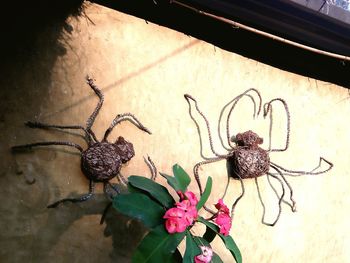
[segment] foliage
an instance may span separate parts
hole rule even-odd
[[[184,263],[200,262],[209,262],[220,263],[222,261],[218,255],[212,251],[210,244],[217,235],[221,238],[225,246],[231,253],[237,263],[241,263],[242,259],[241,254],[236,244],[231,236],[220,234],[220,224],[219,226],[209,221],[214,219],[215,215],[209,219],[205,219],[198,215],[198,211],[204,206],[210,195],[212,187],[212,181],[211,177],[208,178],[205,189],[198,202],[195,195],[187,189],[191,181],[190,176],[176,163],[173,167],[173,176],[161,174],[166,180],[168,184],[178,193],[180,199],[176,200],[174,198],[165,187],[147,178],[139,176],[133,176],[129,177],[128,186],[130,193],[116,196],[113,201],[113,206],[121,213],[139,220],[143,222],[150,232],[146,235],[138,246],[131,261],[135,263],[179,262],[179,256]],[[200,222],[206,226],[206,231],[202,237],[194,235],[191,231],[192,226]],[[183,259],[177,248],[179,244],[186,237],[186,248]]]

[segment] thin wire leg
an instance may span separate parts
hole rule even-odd
[[[302,171],[292,170],[284,168],[283,167],[272,162],[269,163],[272,164],[272,165],[282,171],[283,171],[284,175],[296,177],[296,176],[307,175],[317,175],[325,173],[332,169],[333,165],[334,164],[322,157],[320,157],[318,166],[310,171]],[[321,165],[322,161],[326,162],[329,166],[327,169],[321,171],[315,172],[315,170],[322,166]]]
[[[240,175],[236,173],[236,174],[240,181],[241,185],[241,187],[242,191],[240,196],[236,198],[236,199],[233,204],[231,208],[231,223],[232,221],[234,216],[235,208],[238,203],[244,195],[245,194],[245,190],[244,183]]]
[[[255,178],[255,182],[257,187],[259,199],[263,208],[263,213],[261,221],[264,224],[269,226],[273,226],[276,224],[280,217],[282,209],[281,203],[282,203],[285,193],[285,191],[283,183],[279,178],[269,173],[268,172],[267,176],[271,176],[280,182],[282,189],[282,194],[279,198],[278,204],[279,208],[279,211],[277,216],[274,222],[273,223],[269,223],[265,222],[265,216],[266,208],[262,198],[258,182],[257,178]]]
[[[151,177],[150,179],[154,181],[156,180],[157,172],[158,174],[157,169],[154,163],[148,155],[146,159],[144,156],[144,160],[149,169],[150,169],[151,173]]]
[[[94,122],[102,106],[104,101],[104,97],[102,92],[101,91],[95,84],[93,80],[93,79],[88,76],[86,77],[87,83],[99,98],[99,101],[95,108],[93,112],[88,119],[86,123],[86,129],[90,132]]]
[[[249,90],[238,96],[237,100],[236,100],[230,109],[227,117],[226,126],[226,131],[227,141],[230,147],[233,148],[234,146],[232,143],[231,139],[230,130],[230,126],[229,121],[232,113],[235,107],[239,101],[243,96],[247,96],[252,98],[254,105],[255,105],[255,102],[252,96],[247,94],[246,93],[251,90]],[[261,100],[260,93],[256,90],[254,91],[256,91],[258,95],[260,100],[259,103],[259,107],[258,114],[260,113],[261,107]],[[254,108],[253,118],[257,116],[255,110],[255,106]],[[219,123],[221,120],[222,119],[219,119]]]
[[[128,183],[128,180],[119,172],[117,176],[117,179],[122,183],[125,185],[129,184]]]
[[[104,193],[108,196],[110,200],[113,200],[114,196],[110,193],[108,191],[108,186],[113,189],[116,193],[117,195],[120,194],[120,190],[112,184],[109,182],[105,182],[104,185]],[[100,220],[100,224],[103,224],[105,220],[107,214],[109,210],[113,203],[111,202],[109,202],[106,206],[103,212]]]
[[[58,201],[47,206],[47,208],[55,208],[60,204],[64,202],[70,202],[74,203],[79,202],[83,202],[88,200],[93,196],[94,188],[94,182],[91,180],[90,179],[89,191],[90,192],[78,198],[66,198]]]
[[[252,100],[254,107],[253,117],[254,119],[257,115],[256,108],[256,103],[253,96],[249,94],[246,93],[252,89],[248,90],[242,94],[236,97],[230,101],[224,106],[220,112],[220,114],[218,124],[218,133],[221,144],[226,150],[231,151],[232,149],[232,147],[230,143],[229,142],[229,147],[225,146],[223,139],[221,135],[221,120],[223,116],[225,110],[233,101],[234,103],[231,108],[230,111],[229,115],[231,115],[231,113],[236,105],[241,96],[247,96]],[[229,116],[226,123],[226,133],[228,133],[227,130],[229,130],[228,126]],[[259,107],[258,111],[260,112],[261,106],[261,97],[259,97],[260,99]]]
[[[296,212],[296,202],[293,198],[293,190],[291,186],[283,174],[278,168],[271,165],[271,166],[281,177],[289,189],[290,193],[290,201],[292,202],[291,204],[288,202],[284,200],[282,201],[285,203],[289,206],[291,207],[292,212]],[[269,176],[267,177],[268,181],[270,184],[270,185],[278,197],[278,194],[276,190],[273,186],[270,181]]]
[[[203,149],[202,138],[199,125],[192,114],[191,109],[191,105],[190,100],[191,100],[195,103],[195,107],[197,111],[202,117],[206,124],[209,140],[210,148],[213,154],[217,157],[222,157],[227,155],[223,155],[216,152],[214,148],[213,143],[211,132],[210,125],[208,120],[201,110],[199,109],[197,101],[190,95],[186,94],[184,96],[189,106],[189,113],[191,118],[194,122],[197,128],[198,134],[199,134],[200,144],[200,154],[203,159],[208,160],[214,159],[212,158],[205,157],[203,153]]]
[[[84,131],[85,133],[85,139],[86,139],[88,144],[91,145],[92,141],[98,142],[98,141],[94,133],[91,130],[90,132],[85,128],[79,125],[60,125],[44,124],[46,123],[28,121],[28,122],[25,123],[25,125],[31,128],[50,129],[63,129],[61,130],[68,129],[80,129]]]
[[[224,159],[226,158],[212,158],[214,159],[202,161],[196,164],[193,169],[194,174],[195,178],[196,181],[200,191],[200,195],[204,194],[203,193],[203,190],[200,179],[198,169],[199,171],[199,167],[205,164],[207,164],[219,161]],[[216,213],[212,210],[208,208],[204,205],[204,209],[209,212],[213,214],[215,214]]]
[[[48,141],[50,142],[40,142],[28,144],[13,146],[12,148],[11,146],[12,152],[16,152],[28,148],[44,146],[59,145],[68,146],[73,147],[77,149],[81,152],[83,152],[83,148],[79,145],[71,142],[53,141]]]
[[[143,125],[133,114],[129,113],[126,113],[122,114],[118,114],[112,122],[110,126],[106,131],[103,140],[106,141],[108,136],[116,125],[123,121],[128,121],[135,125],[136,127],[145,132],[149,134],[151,134],[150,130]]]
[[[290,114],[287,103],[282,99],[280,98],[275,98],[269,102],[264,104],[264,118],[266,117],[269,112],[270,112],[269,117],[270,118],[269,137],[270,142],[269,143],[269,151],[274,152],[282,152],[287,150],[289,146],[290,130]],[[287,122],[286,129],[287,130],[285,147],[280,149],[271,149],[272,126],[273,119],[272,116],[272,104],[274,101],[278,101],[282,103],[285,109],[286,114],[287,118]]]

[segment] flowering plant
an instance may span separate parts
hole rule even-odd
[[[216,263],[222,262],[221,258],[211,248],[210,244],[216,236],[220,237],[226,247],[232,255],[237,263],[241,263],[242,259],[241,254],[233,239],[229,234],[231,226],[231,219],[228,207],[224,204],[221,198],[215,206],[217,211],[210,219],[205,219],[199,215],[198,211],[202,208],[208,199],[212,188],[212,178],[208,177],[205,189],[199,200],[193,192],[186,190],[191,181],[187,173],[178,165],[174,165],[173,170],[174,176],[170,176],[165,174],[160,174],[166,179],[168,184],[175,190],[178,196],[174,199],[165,187],[147,178],[139,176],[130,176],[128,182],[128,188],[130,193],[116,196],[113,201],[113,206],[120,212],[124,214],[141,220],[150,231],[143,239],[138,246],[131,261],[137,263],[170,262],[207,263],[211,262]],[[206,232],[201,236],[195,235],[191,229],[197,222],[206,225]],[[177,248],[180,243],[186,237],[186,249],[182,256]]]

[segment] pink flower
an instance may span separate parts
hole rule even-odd
[[[231,217],[230,216],[228,207],[224,204],[222,199],[219,199],[217,204],[215,206],[218,210],[215,220],[215,223],[219,226],[220,230],[220,234],[222,234],[226,236],[228,235],[232,225]]]
[[[195,256],[194,260],[195,262],[196,263],[209,263],[211,261],[213,254],[212,248],[204,246],[200,246],[201,252],[203,252],[199,255]]]
[[[189,200],[192,206],[196,206],[198,202],[198,200],[194,193],[189,191],[186,191],[184,194],[184,195],[187,199],[188,200]]]
[[[219,202],[214,206],[220,211],[218,212],[222,212],[228,214],[229,214],[229,208],[224,204],[222,199],[221,198],[217,201]]]
[[[170,218],[165,221],[165,227],[168,232],[168,233],[172,234],[178,232],[176,233],[180,233],[186,230],[187,226],[187,223],[185,219],[179,218]]]
[[[223,234],[225,236],[229,235],[229,232],[231,228],[231,218],[228,214],[224,213],[219,213],[215,220],[215,223],[219,226],[220,230],[220,234]]]
[[[184,194],[180,191],[177,192],[180,197],[180,202],[175,203],[176,207],[168,209],[163,217],[165,220],[166,218],[165,225],[166,228],[169,233],[182,232],[196,220],[198,216],[198,212],[196,208],[198,201],[196,197],[193,193],[188,191]]]

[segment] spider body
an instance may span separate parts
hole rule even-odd
[[[91,78],[87,77],[87,83],[99,98],[99,102],[92,113],[86,121],[86,127],[78,125],[55,125],[36,122],[30,122],[24,123],[30,128],[53,129],[61,129],[59,130],[71,129],[82,130],[85,134],[85,139],[88,146],[86,150],[79,145],[72,142],[58,141],[40,142],[16,146],[12,147],[12,151],[16,151],[35,147],[58,145],[73,147],[81,152],[81,169],[83,173],[89,180],[90,184],[88,193],[77,198],[66,198],[55,202],[47,207],[53,208],[64,202],[82,202],[88,200],[93,196],[95,183],[103,182],[104,188],[104,192],[111,198],[113,197],[110,192],[111,188],[117,195],[120,191],[113,185],[109,181],[116,176],[122,183],[127,184],[127,180],[121,175],[120,171],[123,165],[133,158],[135,154],[134,148],[132,143],[119,136],[117,140],[113,143],[108,141],[108,136],[116,125],[123,121],[128,121],[144,132],[151,133],[146,127],[141,124],[135,116],[130,113],[118,114],[106,131],[102,140],[98,140],[91,128],[103,104],[104,97],[100,89],[96,86]],[[157,172],[153,163],[149,157],[145,161],[151,171],[153,181]],[[105,211],[109,208],[110,204]]]
[[[95,182],[104,182],[110,180],[118,175],[123,164],[129,161],[135,154],[133,146],[130,142],[126,141],[123,137],[119,136],[118,140],[114,143],[104,142],[98,142],[92,145],[81,154],[81,164],[82,170],[85,176],[89,179]]]
[[[282,208],[281,205],[283,202],[290,206],[294,213],[296,210],[296,203],[293,198],[293,191],[285,176],[315,175],[322,174],[330,170],[334,165],[324,158],[320,156],[318,166],[310,171],[304,171],[287,169],[271,161],[269,156],[271,152],[283,152],[287,150],[289,145],[290,127],[290,113],[286,102],[280,98],[276,98],[264,104],[263,113],[264,119],[268,116],[270,120],[268,150],[263,149],[259,145],[263,143],[263,139],[251,130],[242,133],[238,133],[233,139],[230,134],[230,118],[235,107],[242,97],[248,97],[253,102],[254,108],[254,118],[260,115],[262,103],[261,94],[255,89],[250,89],[237,96],[227,103],[222,109],[220,113],[218,125],[218,133],[221,145],[228,153],[222,154],[215,150],[211,134],[210,124],[203,112],[199,108],[197,102],[191,95],[185,94],[184,96],[189,105],[189,113],[197,128],[200,141],[200,152],[201,156],[204,160],[197,163],[194,167],[194,175],[201,194],[203,190],[199,174],[199,167],[222,160],[226,160],[228,176],[240,181],[242,192],[234,201],[231,210],[231,220],[233,217],[235,208],[238,202],[243,196],[245,192],[244,183],[245,179],[254,178],[260,201],[262,205],[263,209],[262,223],[273,227],[277,222],[280,216]],[[272,130],[273,122],[272,105],[276,102],[281,102],[286,113],[287,121],[286,128],[287,132],[285,146],[280,148],[272,148]],[[258,182],[258,178],[264,175],[267,176],[268,182],[278,198],[278,202],[279,210],[276,219],[271,223],[265,222],[265,206],[261,196]],[[205,121],[209,139],[210,148],[215,157],[208,157],[203,155],[203,149],[200,126],[192,114],[191,100],[194,103],[196,110]],[[227,114],[226,125],[226,144],[223,140],[221,128],[221,120],[226,109],[229,109]],[[280,184],[283,193],[279,194],[275,187],[271,182],[272,178]],[[284,200],[285,192],[285,186],[289,189],[289,193],[290,202]],[[250,92],[254,92],[259,98],[258,110],[254,97]],[[318,170],[321,166],[323,160],[328,166],[326,169]],[[207,211],[216,214],[212,210],[204,206]],[[224,198],[229,182],[228,182],[222,198]]]
[[[228,165],[231,170],[230,175],[235,179],[240,179],[255,178],[263,175],[267,173],[269,169],[270,161],[269,155],[267,151],[258,146],[258,144],[262,144],[263,140],[255,133],[250,130],[243,133],[238,133],[234,140],[237,146],[232,150],[232,156],[227,158]]]

